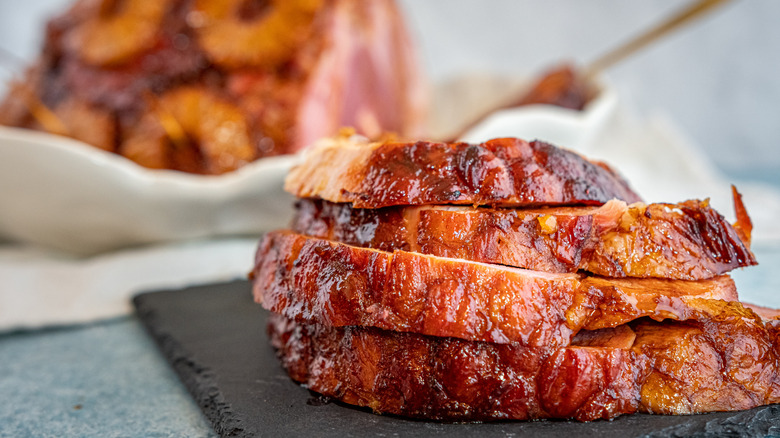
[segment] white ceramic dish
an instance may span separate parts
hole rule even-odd
[[[498,137],[517,137],[529,140],[540,139],[562,147],[586,154],[592,148],[594,139],[606,128],[618,105],[618,99],[615,91],[606,86],[601,86],[601,92],[581,111],[548,105],[530,105],[497,111],[489,116],[462,136],[461,140],[469,142],[479,142]]]
[[[232,173],[219,176],[201,176],[172,171],[145,169],[126,159],[71,139],[23,129],[0,127],[0,235],[15,240],[34,243],[81,255],[91,254],[134,245],[190,239],[211,236],[256,234],[285,225],[289,219],[293,199],[282,190],[284,177],[297,158],[293,156],[275,157],[259,160]]]
[[[229,235],[253,235],[286,226],[291,216],[293,198],[282,190],[284,177],[299,156],[285,156],[262,159],[229,174],[218,176],[201,176],[172,171],[145,169],[126,159],[71,139],[34,131],[0,126],[0,238],[34,243],[78,255],[88,255],[130,246]],[[512,136],[528,139],[540,139],[586,153],[590,140],[604,128],[616,105],[615,94],[607,89],[582,112],[540,105],[496,112],[464,136],[466,141],[484,141],[490,138]],[[455,107],[467,108],[472,105],[464,103]]]

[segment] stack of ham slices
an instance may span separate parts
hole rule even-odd
[[[271,312],[270,339],[291,378],[322,394],[382,413],[446,420],[569,418],[585,421],[638,412],[676,414],[745,409],[780,401],[780,324],[773,319],[777,312],[740,303],[729,270],[757,264],[749,248],[751,223],[735,189],[736,224],[731,225],[705,201],[644,205],[623,179],[607,165],[539,141],[498,139],[479,144],[453,143],[368,143],[358,138],[341,137],[320,142],[288,176],[285,189],[299,197],[291,229],[268,233],[260,244],[252,276],[255,299]]]

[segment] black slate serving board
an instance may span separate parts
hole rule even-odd
[[[562,421],[508,422],[476,424],[456,424],[408,420],[396,417],[376,415],[364,410],[328,401],[290,381],[276,359],[265,333],[266,312],[252,302],[249,284],[245,280],[176,290],[140,294],[133,299],[138,315],[170,363],[220,435],[240,437],[269,436],[279,437],[296,436],[336,437],[359,436],[449,437],[472,436],[597,437],[601,438],[642,436],[659,437],[700,436],[780,436],[780,405],[757,408],[749,411],[686,416],[628,415],[613,420],[582,423]]]

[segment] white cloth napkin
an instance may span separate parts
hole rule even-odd
[[[236,238],[232,239],[206,240],[124,250],[88,258],[69,258],[42,248],[22,245],[0,246],[0,330],[70,324],[94,321],[128,314],[133,310],[129,298],[140,292],[245,278],[252,266],[258,238]]]

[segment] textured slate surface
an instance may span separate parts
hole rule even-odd
[[[626,437],[639,436],[666,437],[691,436],[780,436],[780,404],[749,411],[688,416],[661,416],[639,415],[624,416],[610,422],[579,423],[563,421],[511,422],[476,424],[450,424],[408,420],[396,417],[375,415],[367,411],[324,400],[290,381],[278,364],[265,334],[266,312],[252,302],[248,282],[234,282],[170,291],[142,294],[133,299],[138,314],[168,360],[221,436],[300,436],[337,437],[374,435],[416,437],[449,436],[532,436],[539,437],[570,436]]]

